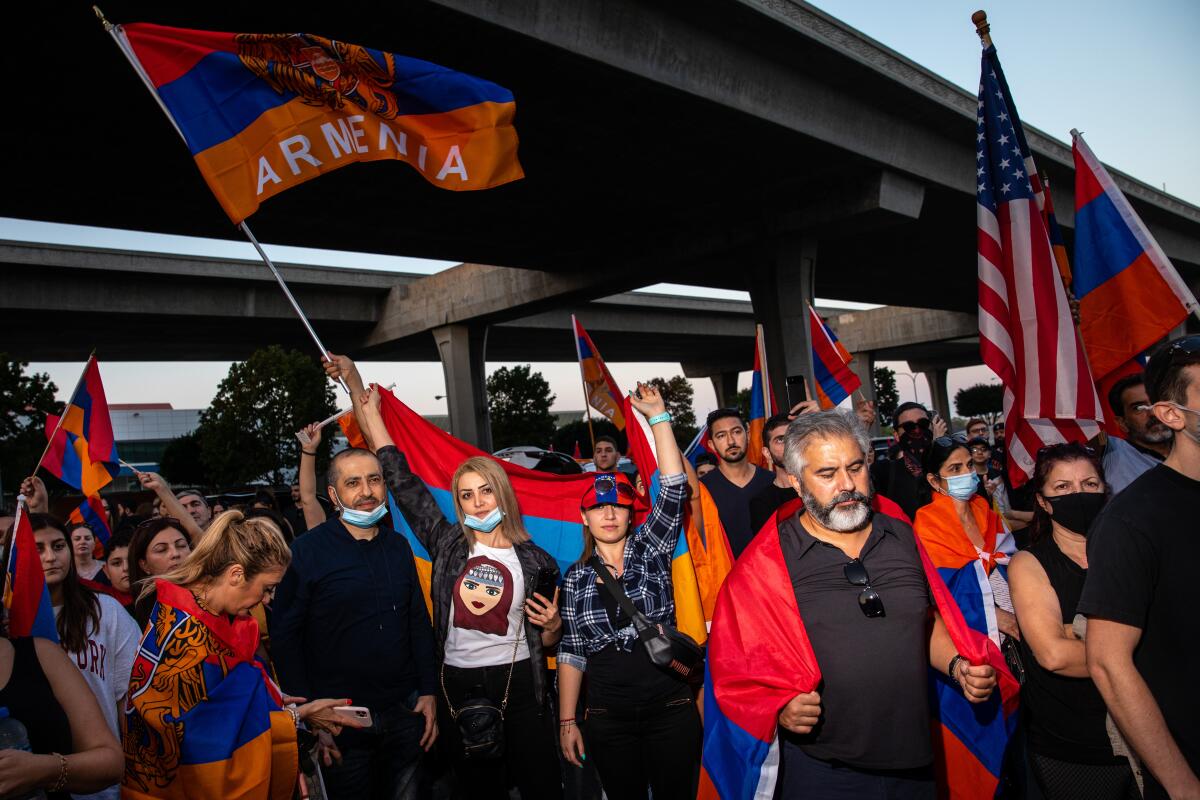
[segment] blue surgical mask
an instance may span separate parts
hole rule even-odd
[[[370,528],[375,526],[388,511],[386,503],[381,503],[374,509],[368,512],[361,511],[345,507],[341,502],[339,496],[338,501],[341,513],[340,517],[343,522],[358,528]]]
[[[498,526],[504,516],[499,507],[495,507],[489,514],[482,518],[468,514],[464,515],[464,524],[473,530],[484,533],[490,533]]]
[[[947,494],[953,498],[962,501],[968,500],[976,493],[979,481],[979,475],[973,471],[967,474],[945,477]]]

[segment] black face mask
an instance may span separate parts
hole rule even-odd
[[[1107,498],[1103,492],[1077,492],[1070,494],[1055,496],[1045,498],[1052,508],[1052,519],[1068,530],[1086,536],[1090,527],[1105,505]]]

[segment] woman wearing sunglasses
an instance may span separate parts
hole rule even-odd
[[[702,728],[690,686],[654,665],[616,599],[599,582],[599,577],[590,562],[594,553],[636,607],[653,623],[675,623],[670,564],[681,529],[686,477],[662,397],[652,386],[640,385],[631,405],[647,418],[653,433],[660,473],[660,489],[651,514],[640,527],[633,528],[634,487],[620,473],[599,475],[580,501],[584,527],[584,547],[580,560],[569,569],[564,581],[563,619],[566,631],[558,655],[560,742],[564,758],[580,767],[586,753],[592,757],[609,800],[647,797],[648,787],[656,800],[696,797]],[[575,715],[584,674],[588,679],[585,728],[583,735]]]
[[[350,358],[332,355],[325,368],[332,378],[345,377],[356,399],[355,410],[360,428],[378,457],[389,492],[432,560],[431,599],[440,678],[442,722],[439,728],[452,753],[457,784],[454,797],[508,798],[508,786],[515,784],[524,800],[562,797],[561,774],[554,743],[553,716],[548,700],[545,649],[554,647],[563,633],[556,588],[551,598],[534,591],[540,573],[557,581],[559,569],[550,554],[532,542],[507,475],[497,460],[482,456],[469,458],[455,470],[450,486],[455,522],[450,522],[423,481],[411,471],[406,454],[399,451],[383,423],[378,389],[366,389]],[[481,703],[500,709],[500,722],[472,731],[473,711],[461,712]]]
[[[1045,800],[1134,800],[1138,795],[1127,759],[1115,756],[1106,727],[1107,706],[1088,674],[1085,643],[1073,633],[1073,623],[1088,571],[1087,533],[1107,501],[1105,478],[1095,453],[1078,444],[1061,444],[1043,448],[1038,454],[1031,485],[1037,501],[1030,549],[1014,555],[1009,570],[1013,602],[1024,635],[1019,645],[1028,678],[1021,689],[1022,719],[1026,727],[1031,769]]]
[[[934,562],[941,569],[955,569],[955,576],[946,583],[958,600],[961,591],[982,594],[989,634],[996,638],[997,632],[1014,639],[1021,638],[1016,618],[1013,612],[1007,582],[1007,564],[1016,547],[1011,536],[980,490],[980,477],[972,466],[970,453],[966,445],[948,437],[937,437],[925,452],[923,463],[925,478],[932,492],[932,500],[917,511],[913,526]],[[988,584],[980,584],[974,566],[978,560],[988,577]]]

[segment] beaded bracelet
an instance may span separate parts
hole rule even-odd
[[[55,783],[48,787],[48,791],[52,793],[63,791],[66,787],[68,771],[68,763],[66,757],[59,753],[53,752],[52,754],[60,759],[60,771]]]
[[[293,719],[294,725],[297,729],[300,727],[301,722],[298,710],[295,708],[290,706],[285,709],[290,713]]]

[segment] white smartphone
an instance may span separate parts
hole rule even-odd
[[[357,706],[339,706],[331,709],[340,716],[362,723],[362,727],[371,727],[373,723],[369,708]]]

